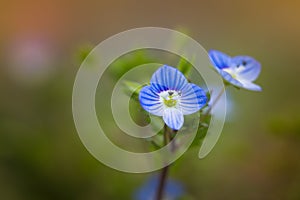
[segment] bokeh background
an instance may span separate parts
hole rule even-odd
[[[0,199],[8,200],[39,199],[132,199],[135,191],[151,174],[128,174],[116,171],[101,164],[90,155],[80,141],[72,121],[71,102],[73,82],[81,61],[90,49],[109,36],[131,28],[150,26],[156,26],[184,30],[207,49],[217,49],[232,55],[244,54],[253,56],[262,63],[262,72],[257,83],[263,87],[263,92],[257,93],[233,89],[229,90],[232,101],[232,110],[220,139],[210,155],[201,161],[197,157],[198,148],[193,149],[183,156],[171,171],[171,176],[182,183],[189,199],[300,199],[300,104],[299,81],[300,67],[300,38],[299,13],[300,1],[291,0],[279,1],[254,0],[250,1],[157,1],[99,1],[19,0],[1,1],[0,12],[0,86],[1,90],[0,107]]]

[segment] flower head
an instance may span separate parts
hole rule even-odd
[[[231,57],[221,52],[214,50],[209,51],[209,55],[211,62],[218,72],[225,80],[231,84],[236,86],[242,88],[255,91],[261,91],[261,87],[251,82],[256,80],[261,71],[261,67],[260,63],[253,58],[249,56],[241,56]]]
[[[138,189],[134,195],[134,199],[137,200],[154,200],[156,196],[157,188],[159,184],[159,177],[157,176],[153,176],[140,188]],[[164,193],[164,198],[162,199],[173,200],[180,198],[183,195],[184,191],[183,187],[180,182],[175,181],[173,180],[167,179],[165,188]]]
[[[158,116],[162,116],[164,121],[166,125],[175,130],[179,130],[182,126],[184,122],[184,115],[188,115],[196,112],[200,109],[206,104],[207,100],[206,94],[203,89],[196,85],[188,82],[187,80],[181,72],[175,68],[165,65],[157,70],[152,76],[150,81],[150,85],[142,88],[139,95],[139,100],[143,108],[148,112],[154,115]]]

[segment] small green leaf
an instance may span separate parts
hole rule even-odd
[[[75,56],[76,56],[76,60],[80,63],[82,63],[87,57],[92,50],[93,48],[93,46],[89,44],[84,44],[86,45],[83,45],[80,47],[78,49]]]
[[[127,95],[131,97],[139,99],[138,98],[139,93],[143,86],[143,85],[140,84],[136,82],[130,81],[124,81],[123,83],[124,87],[124,91]]]
[[[192,67],[192,64],[190,63],[185,59],[181,57],[177,66],[178,70],[182,72],[186,77],[188,77]]]
[[[195,147],[195,146],[199,147],[201,144],[207,133],[207,132],[209,125],[211,117],[210,115],[207,116],[203,118],[205,119],[203,119],[199,122],[199,126],[195,137],[191,145],[191,147]]]
[[[211,98],[211,94],[212,92],[207,91],[206,93],[207,101],[206,105],[210,102]]]

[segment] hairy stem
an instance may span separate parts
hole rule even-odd
[[[166,165],[161,171],[159,179],[159,183],[156,195],[156,200],[162,200],[163,198],[165,187],[167,181],[167,177],[169,169],[169,165]],[[169,143],[170,139],[170,134],[171,134],[168,129],[168,128],[165,123],[164,128],[164,143],[165,145]]]
[[[160,175],[159,184],[156,197],[156,200],[161,200],[163,199],[164,191],[167,179],[168,172],[169,168],[169,166],[167,166],[163,168]]]

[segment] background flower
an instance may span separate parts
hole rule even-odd
[[[159,184],[159,177],[157,176],[152,176],[154,177],[150,177],[150,179],[135,192],[134,197],[135,200],[154,200],[156,196],[157,188]],[[179,182],[168,178],[165,187],[164,196],[163,200],[175,200],[179,198],[184,194],[184,190],[182,184]]]
[[[255,80],[256,80],[261,71],[261,67],[260,63],[253,58],[249,56],[237,56],[232,58],[229,56],[219,51],[214,50],[210,50],[212,51],[209,51],[209,55],[211,62],[216,69],[225,80],[231,84],[238,87],[243,88],[250,90],[257,91],[261,91],[261,87],[251,82]]]

